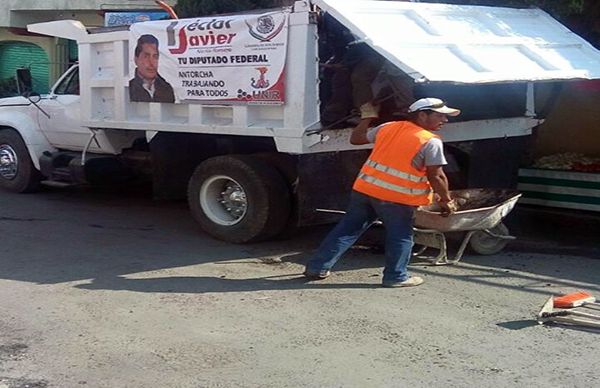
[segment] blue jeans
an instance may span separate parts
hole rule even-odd
[[[339,259],[373,223],[378,219],[382,220],[386,231],[385,244],[385,256],[386,260],[383,275],[383,282],[400,282],[409,278],[407,267],[410,260],[413,244],[413,220],[415,207],[381,200],[353,191],[350,199],[350,203],[343,218],[325,238],[311,260],[307,263],[307,271],[315,273],[330,270]]]

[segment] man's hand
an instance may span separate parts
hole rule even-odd
[[[379,105],[376,105],[370,102],[369,102],[362,104],[360,107],[360,111],[361,119],[365,119],[370,118],[374,119],[379,117],[379,112],[380,108]]]
[[[440,207],[442,211],[441,210],[441,215],[446,217],[453,213],[454,213],[458,210],[458,206],[455,200],[451,200],[447,202],[445,201],[439,201],[438,204]]]

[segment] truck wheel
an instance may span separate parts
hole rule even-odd
[[[276,235],[284,229],[290,214],[290,195],[289,190],[283,178],[274,167],[252,156],[236,155],[215,157],[202,162],[193,173],[188,186],[188,202],[192,214],[205,232],[221,240],[236,243],[254,242],[267,239]]]
[[[482,231],[477,231],[472,236],[469,243],[471,248],[475,253],[483,255],[492,255],[500,252],[507,244],[509,240],[496,238]],[[509,235],[509,230],[503,223],[499,223],[498,225],[490,229],[491,232],[498,235],[507,236]]]
[[[41,175],[37,169],[33,165],[26,146],[21,137],[16,131],[9,129],[0,130],[0,187],[10,191],[19,193],[34,192],[39,188],[39,183],[41,179]]]

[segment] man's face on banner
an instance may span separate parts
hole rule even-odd
[[[135,63],[137,67],[139,76],[147,80],[151,80],[155,79],[157,75],[159,54],[156,45],[149,43],[142,44],[142,49],[139,56],[135,57]]]

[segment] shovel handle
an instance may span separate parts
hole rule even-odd
[[[571,324],[591,327],[600,329],[600,322],[589,321],[587,320],[582,319],[578,319],[574,317],[565,317],[557,316],[559,317],[546,318],[544,322],[554,322]]]
[[[600,320],[600,315],[598,315],[586,313],[575,311],[557,311],[555,312],[545,312],[541,314],[542,319],[543,318],[550,318],[559,317],[574,316],[591,319],[598,320]]]

